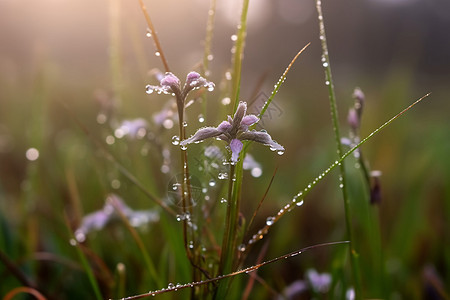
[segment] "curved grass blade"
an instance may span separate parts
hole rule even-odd
[[[301,249],[269,260],[234,272],[225,275],[221,275],[214,278],[202,281],[185,284],[180,284],[173,287],[171,285],[170,287],[155,291],[151,291],[147,293],[139,295],[132,296],[121,299],[124,300],[130,300],[139,299],[147,297],[154,296],[165,293],[178,291],[182,289],[191,288],[202,285],[215,282],[229,278],[233,277],[240,274],[248,274],[259,269],[264,266],[284,259],[291,258],[297,256],[302,253],[316,248],[335,245],[348,244],[348,241],[339,241],[337,242],[331,242],[319,244],[307,247]]]
[[[276,84],[275,83],[274,89],[271,94],[267,101],[265,103],[258,116],[260,120],[270,104],[280,88],[286,79],[287,74],[297,59],[300,55],[310,44],[311,43],[308,43],[299,51],[291,61]]]
[[[31,295],[32,295],[38,300],[46,300],[48,299],[37,290],[33,288],[29,287],[16,287],[5,295],[3,298],[3,300],[12,300],[17,295],[20,293],[25,293]]]
[[[263,238],[268,232],[271,226],[272,226],[283,216],[288,212],[289,212],[297,206],[302,206],[304,202],[305,197],[316,185],[319,182],[336,167],[341,165],[345,158],[346,158],[362,145],[383,129],[410,109],[430,95],[430,92],[417,100],[390,119],[383,124],[363,139],[355,146],[344,154],[324,171],[308,184],[304,189],[294,196],[291,202],[286,204],[275,216],[269,217],[267,221],[265,226],[260,229],[249,241],[248,244],[252,244]]]

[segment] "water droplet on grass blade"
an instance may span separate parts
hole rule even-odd
[[[275,218],[273,217],[268,217],[266,220],[266,225],[270,226],[273,225]]]
[[[246,248],[245,244],[240,244],[238,247],[238,251],[243,252],[245,252]]]

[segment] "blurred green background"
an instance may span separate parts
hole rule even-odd
[[[77,118],[92,136],[102,141],[114,133],[115,121],[140,117],[152,122],[152,116],[164,107],[168,97],[145,94],[145,84],[157,84],[150,70],[163,67],[151,40],[146,37],[146,25],[137,1],[42,0],[33,2],[2,0],[0,7],[0,246],[3,253],[50,295],[58,299],[79,299],[91,293],[74,248],[69,245],[69,227],[75,229],[83,215],[102,208],[107,193],[118,193],[132,209],[150,209],[156,207],[135,185],[125,179],[76,123]],[[348,158],[352,210],[366,298],[429,299],[429,287],[443,286],[449,294],[450,278],[450,100],[450,2],[442,0],[340,0],[322,1],[343,134],[347,134],[346,114],[353,101],[351,95],[357,85],[367,95],[360,134],[364,137],[413,101],[431,91],[432,95],[361,148],[372,169],[381,170],[382,203],[376,206],[369,206],[365,185],[352,157]],[[247,101],[265,99],[292,58],[306,43],[312,42],[293,67],[274,102],[274,109],[263,125],[287,151],[278,157],[260,145],[252,146],[251,153],[263,166],[263,175],[257,179],[245,174],[242,211],[248,220],[261,198],[276,167],[278,171],[253,231],[335,160],[336,154],[323,71],[316,13],[313,1],[299,0],[251,1],[240,97]],[[345,227],[342,201],[335,172],[317,186],[301,208],[295,210],[280,221],[266,239],[270,244],[266,259],[317,243],[345,239]],[[201,64],[209,1],[146,1],[172,71],[181,78]],[[221,89],[225,72],[230,68],[232,39],[239,17],[240,1],[218,1],[209,78],[216,83],[216,90],[207,97],[205,123],[196,122],[201,105],[188,109],[188,134],[193,134],[198,126],[218,124],[231,109],[220,104],[225,94]],[[178,155],[173,156],[173,168],[166,174],[160,174],[162,151],[142,140],[117,139],[108,148],[147,188],[161,198],[166,197],[168,181],[177,173]],[[114,278],[117,262],[126,262],[136,280],[128,278],[124,296],[149,291],[138,257],[133,257],[136,247],[126,231],[114,228],[104,235],[100,232],[92,236],[89,246],[105,263]],[[338,276],[339,264],[348,264],[336,248],[311,250],[287,263],[283,261],[261,269],[259,275],[278,291],[304,275],[306,269],[312,268]],[[159,259],[160,252],[168,261],[175,242],[166,243],[163,221],[142,233],[152,255]],[[0,296],[21,285],[4,264],[0,264]],[[162,129],[152,125],[152,138],[162,145],[168,145],[177,128]],[[161,278],[185,279],[173,265]],[[264,288],[255,288],[255,296],[272,298]],[[167,215],[165,219],[173,235],[178,225]],[[112,114],[107,123],[98,122],[100,113]],[[38,150],[38,158],[26,151],[32,148]],[[257,255],[249,257],[249,264],[254,263]],[[111,287],[102,286],[102,291],[111,291]]]

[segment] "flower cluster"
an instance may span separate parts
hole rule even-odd
[[[167,72],[161,80],[159,86],[147,85],[146,90],[147,94],[150,94],[154,92],[167,94],[171,94],[177,98],[177,101],[181,101],[184,102],[189,92],[195,89],[198,89],[202,87],[206,87],[209,91],[213,91],[215,87],[214,83],[211,82],[202,77],[199,73],[195,72],[191,72],[187,75],[185,83],[182,89],[181,82],[177,76],[170,72]]]

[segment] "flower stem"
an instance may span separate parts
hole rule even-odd
[[[219,265],[218,275],[227,274],[232,272],[235,264],[235,255],[237,247],[237,229],[239,225],[240,195],[240,190],[242,179],[242,159],[235,165],[230,163],[229,182],[228,191],[227,208],[225,228],[222,244],[220,264]],[[230,286],[231,279],[228,279],[220,283],[218,290],[216,294],[216,299],[224,299]]]
[[[334,131],[338,157],[341,157],[343,153],[338,118],[338,113],[334,88],[331,70],[324,24],[322,9],[321,4],[321,0],[316,0],[316,6],[318,14],[319,24],[319,31],[322,49],[322,62],[325,72],[325,78],[328,89],[332,122]],[[349,242],[350,257],[355,295],[355,299],[362,299],[361,288],[361,283],[358,262],[358,255],[355,249],[354,240],[352,230],[352,223],[350,213],[350,201],[347,189],[344,160],[339,164],[340,176],[340,185],[342,192],[344,203],[345,218],[347,235]]]

